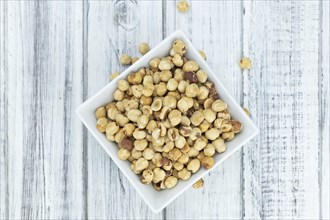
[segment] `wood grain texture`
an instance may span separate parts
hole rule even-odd
[[[218,2],[214,1],[208,1],[206,5],[204,1],[193,1],[190,6],[189,13],[179,13],[176,8],[177,1],[167,1],[165,7],[166,12],[165,31],[165,36],[177,29],[183,30],[192,41],[196,48],[205,51],[208,63],[226,87],[234,96],[239,103],[242,92],[241,89],[241,71],[237,64],[240,58],[242,49],[241,35],[242,25],[242,6],[241,2],[222,1]],[[242,214],[241,193],[241,153],[238,152],[225,162],[216,170],[209,174],[205,179],[205,188],[198,190],[191,188],[166,208],[165,212],[168,219],[240,219]],[[184,213],[180,210],[186,210]]]
[[[298,1],[288,2],[280,2],[257,1],[253,2],[244,2],[244,55],[250,57],[253,62],[253,69],[244,72],[244,102],[250,109],[254,120],[260,130],[260,137],[249,143],[244,149],[243,159],[244,163],[244,219],[270,219],[274,218],[313,219],[319,218],[320,203],[318,199],[319,188],[318,177],[319,126],[318,117],[319,110],[318,99],[318,62],[319,7],[319,2]]]

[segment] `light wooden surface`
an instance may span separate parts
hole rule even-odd
[[[114,1],[0,1],[0,219],[6,219],[216,219],[329,219],[329,142],[330,56],[329,1],[190,1],[190,11],[184,14],[178,13],[175,1],[140,1],[138,2],[140,14],[140,24],[134,30],[128,31],[117,25],[114,19]],[[109,72],[125,70],[118,63],[118,57],[123,53],[138,55],[136,47],[139,42],[147,41],[152,47],[176,29],[182,29],[190,38],[196,47],[204,50],[208,56],[207,61],[241,105],[249,108],[253,119],[260,129],[260,135],[206,177],[204,188],[199,190],[189,189],[159,214],[153,214],[104,151],[82,125],[74,113],[76,107],[108,83]],[[253,68],[249,71],[241,71],[237,64],[242,55],[252,58]]]

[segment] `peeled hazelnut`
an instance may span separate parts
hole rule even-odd
[[[191,133],[189,137],[190,139],[195,140],[196,140],[196,139],[201,137],[201,130],[199,128],[195,127],[196,128],[193,128]]]
[[[143,86],[141,85],[133,85],[131,88],[133,96],[137,98],[140,98],[142,96]]]
[[[209,130],[205,132],[205,137],[210,140],[214,140],[218,138],[220,134],[220,131],[219,130],[215,128],[213,128],[209,129]]]
[[[121,114],[118,114],[116,118],[116,123],[120,126],[122,127],[129,122],[129,119],[125,116]]]
[[[208,59],[207,58],[205,52],[204,52],[201,50],[198,51],[204,60]]]
[[[149,162],[144,158],[143,157],[139,158],[136,162],[135,166],[135,170],[141,171],[147,168],[149,164]]]
[[[176,125],[180,124],[181,120],[181,112],[175,109],[176,110],[173,110],[169,113],[168,118],[169,119],[172,126],[176,126]]]
[[[183,61],[182,57],[178,54],[175,54],[173,57],[172,61],[175,66],[180,67],[183,65]]]
[[[184,74],[185,80],[189,82],[190,83],[197,83],[198,81],[197,75],[193,72],[184,72]]]
[[[142,107],[142,111],[143,115],[147,115],[145,116],[150,117],[153,113],[153,112],[150,106],[148,105],[146,105]]]
[[[158,139],[160,136],[160,129],[159,128],[155,128],[152,132],[152,136],[154,139]]]
[[[182,93],[185,93],[186,87],[190,84],[186,81],[182,81],[184,80],[180,81],[179,82],[178,87],[178,91]]]
[[[175,141],[177,140],[179,136],[179,132],[177,128],[170,128],[167,133],[168,137],[171,141]]]
[[[178,148],[175,148],[173,149],[168,153],[169,159],[173,160],[174,161],[175,161],[179,159],[181,157],[182,153]]]
[[[133,137],[136,139],[141,140],[139,139],[144,139],[146,136],[146,132],[143,130],[141,130],[139,129],[137,127],[133,133]]]
[[[165,119],[171,110],[172,109],[166,106],[164,106],[161,111],[159,117],[161,120]]]
[[[194,148],[199,151],[200,151],[206,147],[207,144],[208,143],[201,138],[199,138],[195,141],[194,146]]]
[[[192,124],[195,126],[199,126],[199,124],[203,122],[204,118],[204,114],[200,111],[195,111],[191,117],[190,119]]]
[[[239,133],[242,129],[242,124],[238,121],[234,120],[230,120],[232,121],[228,121],[231,123],[232,127],[232,128],[231,130],[235,133]]]
[[[206,169],[209,169],[213,167],[215,162],[214,161],[213,157],[207,156],[203,158],[201,162],[203,167]]]
[[[212,123],[213,123],[213,122],[216,118],[216,113],[210,109],[204,109],[203,112],[204,117],[207,122]]]
[[[146,160],[150,160],[154,157],[155,153],[154,151],[149,148],[146,148],[143,152],[142,154],[143,156]]]
[[[152,83],[149,83],[147,84],[143,87],[142,92],[143,96],[148,97],[152,96],[152,95],[154,91],[155,87]]]
[[[127,80],[130,84],[137,85],[141,83],[142,81],[142,75],[139,73],[132,73],[128,75]]]
[[[103,107],[101,107],[97,109],[95,113],[96,119],[98,119],[106,116],[106,109]]]
[[[147,125],[149,121],[149,119],[147,115],[142,115],[138,118],[137,122],[137,126],[141,129],[145,128]]]
[[[205,100],[204,103],[204,108],[206,109],[211,108],[212,104],[213,104],[213,100],[209,98]]]
[[[165,185],[168,189],[172,188],[176,185],[178,181],[176,177],[170,176],[168,177],[167,177],[165,181]]]
[[[212,105],[212,110],[216,112],[218,112],[223,111],[227,109],[227,104],[221,100],[217,99],[219,100],[214,101]]]
[[[177,91],[170,91],[166,94],[169,96],[170,96],[174,97],[177,101],[178,100],[181,98],[181,94]]]
[[[183,81],[184,77],[184,73],[181,68],[176,68],[174,72],[174,79],[178,81],[178,82]]]
[[[223,119],[230,120],[231,117],[227,110],[225,110],[223,111],[218,113],[217,117]]]
[[[181,155],[181,156],[178,160],[178,162],[183,163],[181,164],[185,164],[188,163],[189,159],[189,155],[185,153]]]
[[[194,72],[198,71],[199,67],[197,63],[193,61],[187,61],[183,66],[183,68],[182,68],[184,72],[190,72],[190,71]]]
[[[181,55],[185,54],[187,49],[186,45],[183,41],[179,40],[175,40],[172,46],[172,47],[175,52]]]
[[[172,78],[168,80],[167,85],[167,90],[170,91],[174,91],[176,90],[178,86],[178,82],[173,78]]]
[[[115,142],[119,143],[118,144],[125,138],[125,133],[124,135],[123,129],[120,129],[115,135]]]
[[[212,144],[217,152],[218,153],[222,153],[226,151],[226,146],[224,142],[224,139],[220,138],[218,138],[212,142]]]
[[[154,82],[153,81],[153,77],[150,75],[146,75],[143,79],[143,86],[145,86],[149,84],[153,84]]]
[[[123,139],[119,144],[120,147],[125,149],[131,151],[133,147],[133,142],[129,137],[128,139],[127,137]]]
[[[199,127],[202,133],[206,132],[209,128],[210,127],[210,123],[205,120],[199,125]]]
[[[186,88],[185,95],[188,97],[195,97],[197,96],[199,92],[199,88],[197,84],[193,83],[191,84],[189,84]]]
[[[158,68],[159,62],[160,64],[160,59],[158,58],[153,58],[149,63],[150,68],[154,70],[157,70]]]
[[[158,65],[158,69],[161,70],[171,70],[171,63],[166,60],[161,60]]]
[[[115,100],[120,101],[124,99],[125,93],[122,91],[118,89],[116,89],[114,93],[114,96],[113,96]]]
[[[139,139],[141,140],[135,140],[134,143],[134,148],[139,151],[141,151],[145,150],[148,145],[148,141],[144,139]]]
[[[223,121],[223,119],[221,119],[217,118],[213,123],[214,127],[220,129],[222,125]]]
[[[181,148],[182,153],[183,152],[184,153],[188,153],[190,149],[190,147],[187,142],[183,148]]]
[[[221,132],[228,132],[232,130],[232,124],[227,120],[223,120],[220,128]]]
[[[213,156],[215,153],[215,149],[213,145],[211,144],[207,144],[207,146],[205,147],[203,151],[206,156]]]
[[[152,181],[155,183],[157,183],[163,180],[164,180],[165,176],[166,176],[165,171],[160,168],[156,168],[152,171],[154,172],[154,176]]]
[[[163,83],[159,83],[156,87],[155,89],[156,95],[161,97],[165,95],[167,91],[167,89],[166,84],[162,82]]]
[[[178,101],[177,105],[178,109],[182,112],[184,112],[189,111],[187,110],[193,106],[193,99],[189,97],[183,97]]]
[[[189,136],[192,132],[192,128],[189,126],[181,126],[179,130],[179,132],[182,136],[186,137],[190,137]]]
[[[112,108],[116,108],[116,103],[114,102],[110,102],[112,103],[108,103],[105,107],[106,111],[107,111]]]
[[[179,136],[175,141],[175,146],[180,149],[183,148],[186,143],[186,140],[183,136],[179,135]]]
[[[158,151],[162,151],[162,148],[164,144],[165,140],[165,138],[163,137],[159,137],[158,139],[154,139],[153,137],[152,142],[152,146],[155,148],[153,149],[158,148],[162,147],[161,148],[161,149],[156,150]]]
[[[202,87],[199,87],[199,93],[197,95],[198,99],[203,100],[207,98],[209,94],[209,90],[204,86],[200,86]]]
[[[115,135],[110,135],[106,134],[106,136],[107,140],[111,141],[115,141]]]
[[[222,133],[221,136],[225,141],[229,141],[233,140],[235,135],[234,132],[224,132],[226,133]]]
[[[145,55],[148,51],[149,53],[150,48],[148,44],[144,42],[142,43],[138,46],[138,48],[139,52],[143,55]]]
[[[118,132],[119,128],[115,122],[111,122],[107,124],[106,129],[106,134],[109,135],[113,135]]]
[[[206,72],[202,70],[199,70],[196,74],[199,82],[201,83],[205,83],[207,81],[208,77]]]
[[[187,169],[193,173],[196,173],[200,168],[200,161],[198,159],[194,159],[190,161],[187,166]]]
[[[185,168],[184,168],[178,172],[178,177],[183,180],[185,181],[189,179],[191,176],[191,172],[190,172]]]
[[[250,58],[246,57],[243,57],[240,61],[239,65],[241,69],[250,69],[252,65],[251,66],[251,62]]]
[[[122,55],[121,55],[120,59],[120,63],[124,65],[127,65],[131,63],[131,58],[128,54],[124,54]]]
[[[133,99],[131,99],[124,103],[125,110],[128,111],[132,109],[138,109],[139,105],[138,101],[132,98]]]
[[[149,122],[146,128],[149,134],[151,134],[153,130],[157,127],[157,125],[156,121],[152,120],[150,121]]]
[[[161,109],[162,105],[162,100],[160,99],[155,99],[152,104],[151,107],[152,110],[155,111],[159,111]]]
[[[123,148],[120,148],[117,153],[119,159],[123,160],[127,160],[130,156],[130,151],[127,150]]]
[[[176,108],[177,104],[177,101],[175,97],[167,95],[167,96],[164,97],[163,102],[163,106],[166,106],[173,109]]]
[[[181,118],[181,125],[186,126],[190,126],[190,122],[191,123],[189,118],[185,115],[182,115]]]
[[[167,152],[167,153],[171,151],[174,147],[174,142],[172,141],[170,141],[166,143],[163,149],[163,152]]]
[[[118,89],[124,92],[125,91],[127,91],[129,87],[129,83],[125,80],[124,79],[120,79],[119,81],[118,79],[117,85]]]
[[[160,162],[162,158],[162,155],[159,153],[155,153],[154,157],[152,159],[152,163],[155,164],[156,167],[161,167],[162,165]]]
[[[188,152],[189,157],[196,157],[199,153],[199,151],[192,147],[191,147]]]
[[[160,80],[164,82],[168,82],[172,77],[172,75],[171,71],[167,70],[163,70],[162,72],[161,70],[160,76]]]
[[[184,167],[184,165],[183,164],[179,162],[175,162],[173,165],[174,169],[178,171],[182,170]]]
[[[163,124],[165,123],[159,123],[160,132],[160,136],[163,137],[166,135],[167,131],[167,129],[165,125]]]
[[[141,182],[145,184],[150,184],[152,182],[154,174],[152,170],[147,169],[143,171],[141,178]]]
[[[204,180],[202,178],[198,180],[198,181],[193,184],[193,188],[198,189],[198,188],[202,188],[204,184]]]
[[[133,122],[137,122],[139,118],[142,114],[142,112],[140,110],[136,109],[131,109],[133,110],[129,110],[127,113],[127,115],[128,119],[132,121]]]

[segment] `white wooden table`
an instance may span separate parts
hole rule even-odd
[[[264,219],[329,219],[329,81],[330,1],[190,1],[190,11],[185,14],[178,13],[175,1],[155,1],[139,0],[140,22],[136,29],[128,32],[114,22],[114,1],[0,1],[0,211],[0,219],[79,219],[83,218],[100,219]],[[101,147],[87,131],[75,115],[76,107],[108,83],[109,73],[125,69],[118,62],[118,56],[123,53],[138,55],[136,45],[144,40],[154,46],[176,29],[181,29],[189,36],[196,47],[204,50],[208,57],[207,61],[239,102],[250,110],[253,119],[260,129],[261,134],[205,178],[205,187],[199,190],[189,189],[159,214],[152,213]],[[242,55],[252,58],[253,68],[249,71],[241,71],[237,64]]]

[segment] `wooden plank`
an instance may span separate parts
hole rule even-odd
[[[155,29],[155,25],[161,24],[161,1],[139,1],[140,23],[138,27],[131,31],[127,31],[120,26],[114,25],[114,1],[110,2],[100,1],[101,2],[92,1],[88,3],[87,13],[88,15],[88,42],[87,77],[85,80],[88,98],[93,95],[108,83],[109,73],[123,70],[128,67],[119,65],[119,56],[124,53],[138,56],[137,45],[143,41],[149,42],[152,47],[162,40],[162,32]],[[88,158],[88,190],[87,194],[88,202],[88,218],[95,219],[155,219],[162,218],[162,213],[158,214],[153,213],[124,176],[119,170],[115,164],[89,133],[88,135],[84,137],[87,142]]]
[[[7,5],[3,0],[0,4],[0,147],[1,145],[0,152],[0,219],[8,219],[8,157],[8,137],[7,133],[8,123],[8,103],[7,82],[8,78],[7,65],[7,58],[6,54],[7,46],[6,48],[7,34],[7,27],[6,23],[7,15]]]
[[[7,117],[9,118],[7,126],[8,141],[7,145],[8,157],[8,211],[7,218],[12,219],[41,219],[84,218],[82,183],[82,154],[81,145],[82,127],[75,115],[74,111],[77,105],[81,102],[82,96],[79,92],[80,84],[82,61],[82,30],[81,26],[82,14],[82,5],[78,2],[7,2],[8,11],[6,20],[7,30],[5,41],[6,49],[5,53],[7,65],[8,88],[7,92],[8,108]]]
[[[320,210],[320,219],[330,219],[330,215],[329,210],[330,204],[329,200],[330,194],[329,188],[330,184],[330,174],[329,170],[330,162],[330,150],[329,148],[330,144],[329,140],[330,132],[330,117],[329,119],[330,112],[329,108],[330,90],[330,80],[329,76],[330,70],[330,49],[329,45],[330,41],[330,1],[322,1],[320,7],[322,19],[321,28],[322,31],[320,37],[321,37],[320,46],[321,57],[320,70],[320,93],[321,91],[320,100],[320,116],[321,140],[320,163],[320,181],[321,185],[320,196],[320,201],[321,205]]]
[[[168,35],[178,28],[184,31],[192,41],[196,48],[204,50],[207,56],[207,62],[225,85],[228,90],[232,93],[239,103],[241,99],[241,88],[242,82],[241,71],[237,65],[241,55],[242,35],[241,29],[242,25],[242,6],[241,2],[222,1],[189,1],[190,9],[188,13],[179,13],[176,7],[177,1],[167,1],[164,5],[164,35]],[[166,208],[165,216],[169,219],[240,219],[242,214],[241,193],[241,152],[238,152],[222,164],[219,168],[208,175],[205,179],[205,185],[203,189],[197,190],[192,188],[187,191]]]
[[[318,51],[319,15],[319,2],[298,1],[286,2],[256,1],[252,2],[244,2],[244,55],[250,57],[253,62],[253,69],[244,72],[244,104],[249,107],[254,120],[260,129],[260,135],[244,149],[243,159],[244,163],[244,194],[245,208],[244,219],[271,219],[275,218],[310,219],[319,219],[319,210],[318,155],[319,124],[317,119],[319,110],[318,103]]]

